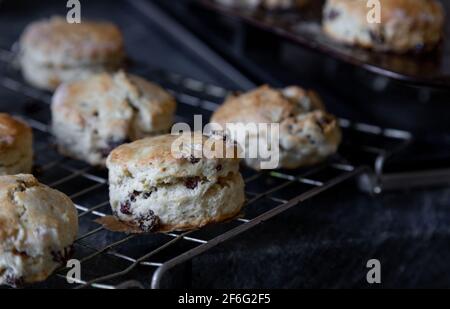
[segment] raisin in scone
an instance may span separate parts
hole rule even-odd
[[[97,166],[104,166],[106,158],[112,150],[123,143],[154,135],[167,133],[172,125],[176,104],[172,96],[160,87],[139,77],[120,72],[113,75],[105,73],[94,76],[86,80],[63,84],[57,90],[52,101],[52,130],[57,140],[58,148],[62,154],[81,160]]]
[[[369,10],[366,0],[327,0],[323,15],[323,28],[325,33],[332,38],[340,42],[372,49],[379,51],[388,51],[400,53],[411,51],[423,51],[433,49],[443,38],[445,14],[442,6],[437,0],[381,0],[381,23],[370,23],[368,19]]]
[[[25,284],[38,282],[46,280],[57,268],[65,264],[73,252],[72,246],[77,236],[78,230],[78,221],[77,212],[73,203],[66,195],[41,184],[31,175],[22,174],[14,176],[0,176],[0,285],[8,285],[14,287],[19,287]]]
[[[20,40],[21,54],[20,59],[23,76],[31,85],[42,89],[53,90],[62,83],[86,78],[93,74],[104,72],[113,72],[120,68],[125,58],[124,43],[122,33],[115,25],[107,22],[84,21],[79,24],[69,24],[63,17],[54,17],[32,23],[26,28]]]
[[[236,156],[236,148],[234,144],[226,143],[221,139],[208,138],[199,133],[191,134],[186,133],[181,135],[167,135],[144,139],[130,144],[123,145],[113,151],[108,158],[107,165],[109,170],[110,200],[114,215],[121,221],[132,226],[137,227],[144,232],[154,232],[196,229],[211,223],[218,222],[232,218],[239,214],[244,204],[245,197],[243,180],[239,170],[239,160]],[[202,154],[202,146],[211,150]]]
[[[220,4],[228,6],[243,7],[251,9],[264,8],[262,9],[274,10],[283,9],[298,8],[302,7],[310,1],[308,0],[215,0]]]
[[[32,131],[30,127],[23,122],[16,119],[5,113],[0,113],[0,175],[12,175],[22,173],[30,173],[32,168],[33,162]]]
[[[305,90],[299,87],[290,87],[278,90],[267,86],[263,86],[255,90],[241,95],[229,97],[213,115],[211,123],[219,124],[222,128],[228,130],[227,135],[236,136],[236,132],[229,132],[230,127],[226,124],[279,124],[279,145],[272,145],[279,148],[279,159],[277,168],[287,168],[292,169],[312,165],[320,162],[336,152],[341,141],[341,132],[336,118],[332,115],[327,113],[320,99],[315,92]],[[268,139],[266,132],[252,131],[252,126],[247,126],[248,142],[245,146],[241,140],[239,144],[244,151],[245,161],[248,166],[257,170],[262,169],[265,160],[259,157],[250,157],[251,151],[248,145],[259,145],[253,140],[259,138]],[[266,145],[271,145],[271,140],[266,140]]]

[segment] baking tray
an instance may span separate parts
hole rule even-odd
[[[434,87],[450,87],[450,43],[448,37],[450,33],[450,24],[448,19],[446,25],[446,38],[439,48],[431,52],[423,54],[414,54],[398,55],[390,53],[373,52],[365,49],[343,45],[329,39],[322,31],[320,25],[324,0],[314,0],[306,7],[300,10],[268,11],[261,9],[253,10],[223,6],[212,0],[193,0],[206,8],[221,14],[238,18],[261,29],[272,33],[314,51],[319,52],[334,58],[367,70],[371,72],[397,80],[413,84]],[[446,11],[450,12],[450,1],[443,1]]]

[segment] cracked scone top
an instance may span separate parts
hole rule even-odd
[[[85,78],[92,74],[107,71],[115,71],[120,67],[125,57],[124,43],[122,33],[114,24],[107,22],[84,21],[79,24],[69,24],[65,18],[56,16],[29,24],[20,38],[21,54],[21,65],[24,76],[32,85],[44,89],[53,90],[61,83]]]
[[[9,115],[4,113],[0,113],[0,175],[12,175],[22,173],[30,173],[32,168],[33,160],[32,137],[32,130],[27,124],[14,118]]]
[[[236,157],[236,149],[234,144],[225,143],[222,138],[210,139],[198,133],[178,135],[166,135],[145,139],[120,146],[111,153],[107,161],[107,166],[109,170],[110,200],[113,212],[119,220],[133,226],[139,227],[143,232],[159,231],[188,230],[198,228],[208,224],[218,222],[235,217],[242,209],[245,197],[243,180],[239,170],[239,161]],[[217,148],[206,155],[202,155],[202,147],[212,142],[217,143]],[[229,153],[228,158],[223,158],[222,153]]]
[[[324,32],[337,41],[373,49],[379,51],[389,51],[403,53],[413,50],[418,51],[433,49],[441,41],[444,31],[445,14],[442,6],[437,0],[381,0],[381,23],[370,23],[368,19],[369,8],[366,0],[327,0],[323,15],[323,26]]]
[[[86,80],[61,85],[57,90],[52,101],[53,133],[57,139],[59,149],[61,153],[87,162],[93,165],[103,166],[108,155],[114,148],[126,142],[160,134],[167,133],[172,125],[176,104],[172,96],[158,86],[139,77],[120,72],[113,75],[106,73],[94,76]]]
[[[15,287],[25,284],[38,282],[47,279],[53,271],[65,263],[72,253],[72,245],[76,238],[78,230],[78,221],[77,212],[72,202],[66,195],[41,184],[31,175],[22,174],[15,176],[0,176],[0,285],[7,285]]]
[[[327,113],[320,99],[315,92],[305,90],[299,87],[290,87],[279,90],[265,86],[241,95],[229,97],[212,116],[211,122],[219,124],[225,129],[229,123],[256,124],[280,124],[279,149],[280,153],[278,168],[297,168],[315,164],[320,162],[336,152],[341,141],[341,132],[336,118],[332,115]],[[252,158],[246,157],[245,161],[247,165],[257,170],[261,169],[261,163],[266,160],[259,158]],[[249,139],[266,136],[260,132],[249,132]],[[251,152],[247,149],[246,154]]]

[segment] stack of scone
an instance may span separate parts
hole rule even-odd
[[[5,113],[0,113],[0,175],[12,175],[20,173],[30,173],[32,168],[33,162],[32,131],[30,127],[23,122],[16,119]]]
[[[53,98],[52,105],[53,132],[56,137],[60,152],[77,159],[85,161],[92,165],[104,166],[106,158],[113,149],[124,143],[146,137],[167,133],[171,127],[176,106],[175,101],[172,96],[158,86],[139,77],[120,72],[115,74],[102,73],[84,80],[63,84],[57,90]]]
[[[271,145],[270,140],[263,144],[273,147],[279,147],[279,160],[277,168],[297,168],[314,164],[322,161],[336,152],[341,141],[341,132],[336,118],[332,115],[327,113],[320,99],[315,92],[305,90],[299,87],[290,87],[283,89],[274,89],[267,86],[263,86],[251,92],[229,98],[214,114],[211,121],[226,129],[228,124],[279,124],[279,145]],[[259,145],[262,141],[253,141],[252,139],[266,138],[267,134],[256,131],[260,129],[256,126],[253,132],[250,125],[248,134],[249,138],[248,145],[240,145],[243,149],[251,145]],[[258,170],[262,168],[263,158],[259,157],[246,157],[245,161],[248,166]],[[236,132],[223,132],[232,136],[237,136]],[[246,154],[252,152],[248,149],[244,150]]]
[[[70,24],[64,19],[60,17],[51,18],[33,23],[27,27],[20,40],[21,52],[20,58],[22,71],[25,78],[30,84],[42,89],[53,90],[63,82],[69,82],[85,78],[93,74],[107,71],[110,72],[115,71],[122,65],[125,56],[123,38],[121,33],[115,25],[105,22],[94,22],[84,21],[79,24]]]
[[[421,51],[433,49],[443,38],[445,14],[442,5],[436,0],[380,0],[381,13],[379,23],[374,20],[376,11],[371,10],[366,0],[327,0],[324,10],[323,19],[323,26],[324,32],[334,39],[340,42],[372,49],[379,51],[388,51],[400,53],[411,51]]]
[[[184,230],[195,229],[213,223],[232,218],[239,214],[244,204],[244,183],[239,170],[239,159],[235,157],[236,149],[234,144],[227,143],[220,139],[209,138],[199,133],[192,134],[187,133],[180,135],[166,135],[145,139],[129,144],[123,145],[113,151],[108,158],[107,164],[109,171],[110,193],[111,206],[115,215],[120,221],[139,228],[142,232]],[[206,156],[204,152],[206,148],[211,150]]]
[[[19,175],[15,176],[0,176],[0,285],[8,285],[14,287],[20,287],[25,284],[38,282],[47,279],[54,270],[61,266],[65,266],[67,260],[71,258],[73,251],[72,247],[78,232],[78,221],[77,212],[74,205],[68,197],[57,191],[42,185],[31,175]]]

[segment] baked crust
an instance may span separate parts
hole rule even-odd
[[[20,40],[21,48],[25,57],[28,57],[38,63],[56,67],[78,66],[83,65],[90,65],[98,63],[118,63],[118,59],[122,59],[125,54],[123,37],[121,32],[114,24],[107,22],[84,21],[79,24],[70,24],[62,17],[54,16],[49,19],[38,21],[29,25],[24,32]]]
[[[238,95],[233,95],[227,98],[223,104],[216,110],[211,120],[214,122],[224,125],[229,122],[239,122],[248,123],[252,122],[259,123],[278,123],[287,118],[294,113],[299,113],[317,109],[323,109],[323,105],[320,99],[315,92],[306,90],[299,87],[292,87],[286,88],[287,93],[294,97],[294,100],[290,100],[289,96],[285,95],[283,92],[264,85],[252,91]]]
[[[178,167],[189,166],[188,164],[192,154],[190,145],[194,150],[196,159],[201,163],[206,162],[208,159],[201,154],[200,150],[209,137],[196,133],[191,134],[170,135],[165,135],[139,140],[133,143],[121,145],[113,151],[108,158],[108,164],[112,165],[127,166],[129,162],[133,162],[133,166],[140,167],[146,167],[156,165],[174,165]],[[239,159],[235,155],[235,145],[227,143],[224,148],[224,152],[218,149],[210,155],[220,162],[222,153],[234,154],[232,158],[228,158],[229,162],[233,164],[239,163]],[[177,141],[184,144],[186,146],[179,149],[172,149],[172,145]]]
[[[52,100],[53,132],[56,137],[61,152],[74,158],[84,160],[93,165],[104,165],[106,157],[111,150],[123,143],[141,138],[169,132],[172,122],[176,107],[176,103],[173,97],[160,87],[139,77],[120,72],[116,74],[99,74],[85,80],[64,84],[58,88]]]
[[[245,199],[243,178],[239,172],[239,161],[236,157],[236,146],[232,143],[227,143],[221,138],[212,137],[208,138],[199,133],[187,133],[180,135],[166,135],[142,140],[120,146],[111,153],[107,161],[107,166],[109,170],[110,200],[113,212],[117,219],[144,232],[164,232],[176,230],[187,230],[199,228],[206,225],[223,221],[234,217],[241,211]],[[227,149],[232,149],[233,158],[225,158],[218,148]],[[211,153],[202,149],[210,149],[207,141],[211,141],[217,145]],[[183,147],[174,146],[179,142],[183,142]]]
[[[41,89],[53,91],[62,83],[75,81],[87,78],[92,75],[104,72],[116,72],[123,64],[125,57],[124,40],[121,32],[114,24],[106,22],[83,21],[79,24],[69,24],[65,19],[56,16],[30,24],[25,30],[20,39],[21,52],[20,62],[24,78],[32,85]]]
[[[0,153],[16,146],[24,139],[28,139],[32,134],[32,129],[26,124],[24,122],[20,121],[5,113],[0,113]]]
[[[30,173],[33,165],[33,137],[31,128],[25,123],[16,119],[9,115],[4,113],[0,113],[0,175],[12,175],[20,173]]]

